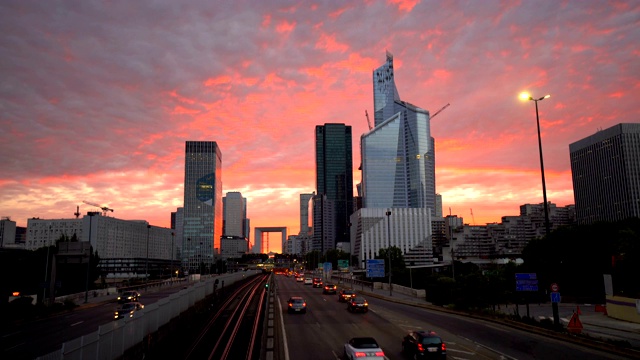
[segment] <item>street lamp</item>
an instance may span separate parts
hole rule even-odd
[[[388,253],[389,271],[389,295],[392,296],[392,283],[391,276],[392,278],[391,257],[391,252],[390,223],[390,219],[391,211],[387,210],[385,214],[387,217],[387,239],[389,244],[387,252]]]
[[[45,276],[44,281],[45,283],[43,288],[43,292],[42,303],[46,305],[46,290],[48,286],[47,282],[48,278],[49,258],[50,246],[51,235],[52,225],[50,222],[49,225],[48,239],[47,248],[47,253],[45,271]]]
[[[173,269],[174,251],[174,240],[175,232],[172,232],[171,234],[172,238],[171,245],[171,258],[170,265],[171,281],[173,281]]]
[[[92,212],[88,212],[87,214],[90,218],[89,237],[89,254],[87,264],[86,280],[85,293],[85,297],[84,304],[88,303],[88,290],[89,286],[90,268],[91,252],[92,222],[92,218],[96,213]]]
[[[146,253],[145,272],[145,290],[146,290],[148,283],[149,272],[148,271],[149,251],[149,239],[150,229],[151,225],[147,224],[147,230],[146,249]]]
[[[537,126],[537,131],[539,147],[539,151],[542,183],[544,206],[545,224],[546,236],[549,237],[550,231],[548,208],[545,179],[542,148],[541,139],[539,116],[538,109],[538,102],[550,97],[550,95],[546,95],[542,97],[538,98],[534,98],[527,93],[524,92],[520,94],[520,99],[525,100],[534,101],[535,103],[536,116]]]

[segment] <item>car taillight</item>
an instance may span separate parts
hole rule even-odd
[[[306,302],[303,302],[303,306],[307,307],[306,306]]]
[[[384,357],[384,355],[385,357],[384,352],[380,351],[378,352],[377,353],[376,351],[375,356],[380,357]]]
[[[445,343],[442,343],[441,347],[441,351],[446,351],[446,347]]]
[[[294,305],[291,303],[288,304],[290,308],[291,307]]]
[[[367,355],[367,353],[361,352],[356,352],[355,355],[355,357],[366,357]]]
[[[417,346],[417,350],[421,352],[425,350],[423,345],[422,344],[418,344]]]

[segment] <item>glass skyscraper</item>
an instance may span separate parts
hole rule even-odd
[[[640,124],[634,123],[621,123],[596,133],[569,145],[576,215],[577,222],[581,224],[589,224],[599,221],[612,221],[624,220],[631,217],[640,217]]]
[[[221,152],[216,142],[210,141],[187,141],[185,152],[184,214],[183,227],[182,259],[183,267],[191,273],[207,273],[213,264],[215,252],[220,248],[220,238],[222,234],[222,225],[223,211],[222,207]]]
[[[323,244],[327,244],[326,229],[330,224],[333,231],[332,239],[327,239],[334,249],[337,242],[349,242],[349,217],[353,211],[353,175],[352,152],[352,127],[344,124],[325,124],[316,126],[315,134],[316,154],[316,192],[319,202],[324,208],[321,213],[327,215],[323,217],[320,223],[316,221],[317,209],[314,209],[314,249],[325,252],[329,249]],[[325,209],[328,205],[332,209]]]
[[[393,71],[393,56],[387,52],[386,64],[373,71],[375,119],[375,127],[361,137],[362,181],[363,208],[428,208],[435,214],[436,205],[435,182],[435,158],[434,141],[430,133],[430,117],[428,111],[401,100],[395,85]]]

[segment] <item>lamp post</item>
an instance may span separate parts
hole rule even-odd
[[[149,241],[150,229],[151,225],[147,224],[147,230],[146,249],[146,253],[145,272],[145,290],[147,289],[149,273],[148,271],[149,251]]]
[[[550,95],[546,95],[542,97],[538,98],[534,98],[527,93],[521,93],[519,97],[523,100],[535,101],[537,129],[539,151],[542,183],[544,207],[545,223],[545,233],[547,238],[549,238],[550,232],[550,228],[546,190],[545,176],[544,172],[543,157],[541,139],[539,116],[538,107],[538,102],[550,97]],[[559,316],[558,303],[552,301],[552,308],[554,320],[554,325],[559,326]]]
[[[84,303],[88,303],[88,293],[89,283],[90,271],[91,249],[92,227],[92,217],[96,214],[92,212],[88,212],[87,215],[88,215],[90,219],[89,236],[89,251],[87,263],[86,280],[85,292],[85,296]]]
[[[523,100],[535,101],[535,106],[537,127],[537,131],[539,148],[539,153],[541,170],[541,174],[543,194],[544,207],[545,223],[546,236],[548,237],[550,233],[550,227],[548,209],[548,204],[547,199],[545,178],[544,169],[540,127],[538,107],[538,102],[550,97],[550,95],[546,95],[542,97],[538,98],[534,98],[527,93],[521,93],[519,97]]]
[[[390,219],[391,211],[387,210],[385,214],[387,217],[387,239],[389,244],[387,252],[388,253],[389,271],[389,295],[392,296],[392,282],[391,278],[392,278],[391,257],[391,252],[390,223]]]
[[[172,232],[171,234],[172,238],[171,245],[171,255],[170,266],[171,282],[173,282],[173,269],[174,251],[174,240],[175,232]]]
[[[48,239],[47,248],[46,262],[45,269],[45,276],[44,281],[45,283],[43,289],[43,294],[42,301],[44,305],[46,302],[46,289],[48,286],[47,282],[48,278],[49,258],[50,247],[51,233],[52,226],[50,222],[49,225]]]

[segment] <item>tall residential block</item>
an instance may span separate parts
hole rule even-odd
[[[632,217],[640,217],[640,123],[621,123],[596,133],[569,145],[576,215],[577,222],[581,224],[589,224],[599,221],[615,221],[622,220]]]
[[[216,142],[212,141],[187,141],[185,149],[185,170],[182,250],[181,254],[183,267],[191,273],[196,272],[205,272],[213,266],[215,253],[219,251],[222,232],[222,220],[223,216],[222,201],[222,179],[221,175],[222,161],[222,154]]]
[[[330,123],[316,126],[315,131],[316,159],[316,195],[324,206],[331,206],[331,209],[325,209],[324,213],[333,217],[321,219],[322,226],[318,226],[315,220],[316,214],[314,214],[314,238],[318,237],[327,238],[321,232],[329,226],[333,229],[332,239],[328,239],[333,250],[337,242],[349,242],[349,217],[353,211],[353,172],[352,149],[352,127],[339,123]],[[324,252],[330,249],[324,247],[320,249]]]

